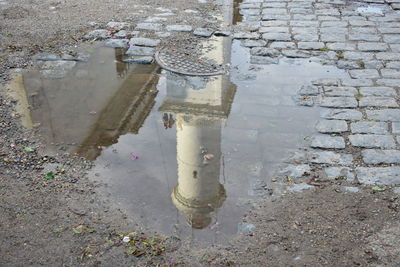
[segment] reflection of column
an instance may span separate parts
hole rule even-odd
[[[172,194],[172,199],[175,206],[187,216],[188,223],[194,228],[201,229],[205,227],[211,223],[211,213],[221,206],[226,197],[225,190],[223,186],[219,183],[220,159],[221,155],[221,121],[217,119],[213,119],[194,117],[187,115],[177,115],[177,151],[178,173],[178,184],[175,188]]]

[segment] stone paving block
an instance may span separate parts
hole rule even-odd
[[[360,69],[361,67],[358,61],[352,61],[341,60],[337,61],[337,67],[340,69]]]
[[[383,37],[383,41],[387,43],[400,43],[400,34],[384,34]]]
[[[363,52],[359,52],[347,51],[343,53],[343,57],[346,59],[351,60],[372,60],[374,55],[373,53]]]
[[[180,25],[176,24],[178,25],[167,25],[166,28],[167,31],[180,32],[190,32],[194,29],[189,25]]]
[[[286,48],[290,49],[294,49],[296,48],[296,44],[292,42],[284,42],[274,41],[276,42],[271,42],[270,47],[271,48],[285,49]]]
[[[348,127],[347,123],[343,120],[320,120],[316,125],[316,130],[321,133],[339,133],[348,131]]]
[[[362,96],[388,96],[386,97],[393,96],[397,96],[397,94],[395,90],[393,88],[389,87],[363,87],[359,88],[359,91]]]
[[[236,39],[259,39],[260,36],[259,33],[255,32],[237,32],[233,34],[233,38]]]
[[[291,41],[291,35],[288,33],[265,33],[261,35],[264,40],[273,41]]]
[[[292,58],[307,58],[311,56],[309,52],[300,50],[282,50],[282,54],[287,57]]]
[[[341,149],[345,148],[345,143],[343,137],[338,136],[322,135],[318,135],[314,136],[311,143],[311,147],[315,148],[330,149],[330,148],[337,149]]]
[[[88,40],[96,39],[98,40],[102,40],[107,39],[111,37],[111,35],[108,30],[102,29],[99,29],[91,31],[83,37],[83,39]]]
[[[299,49],[312,50],[317,50],[325,47],[324,43],[320,42],[300,42],[298,43],[298,47]]]
[[[359,70],[349,70],[349,73],[352,78],[357,79],[365,79],[363,78],[374,79],[379,78],[380,76],[378,71],[374,69],[363,69]]]
[[[375,22],[363,20],[355,19],[354,20],[350,19],[349,22],[350,25],[353,26],[364,27],[375,26]]]
[[[290,26],[295,27],[316,27],[320,24],[319,23],[318,21],[310,21],[306,20],[302,21],[301,20],[297,21],[298,20],[293,20],[289,22]]]
[[[395,185],[400,184],[400,167],[359,167],[355,169],[358,180],[361,184],[366,184],[387,185]]]
[[[356,147],[375,148],[393,148],[397,145],[395,145],[393,137],[389,135],[382,135],[360,134],[356,134],[354,135],[349,135],[349,139],[351,144]]]
[[[287,9],[285,8],[264,8],[263,10],[262,8],[262,13],[265,14],[284,15],[288,14],[287,13]]]
[[[322,107],[344,108],[353,108],[358,106],[358,104],[355,98],[353,97],[323,97],[320,105]]]
[[[120,48],[127,48],[129,40],[123,39],[109,39],[103,44],[107,47]]]
[[[381,73],[384,78],[400,78],[400,70],[394,69],[381,69]]]
[[[246,39],[241,42],[241,44],[242,46],[247,47],[263,47],[267,45],[267,42],[263,40],[256,40]]]
[[[358,49],[362,51],[384,51],[388,50],[389,46],[385,43],[367,42],[359,42],[358,45]]]
[[[155,47],[159,45],[160,44],[160,40],[158,39],[142,38],[138,37],[133,37],[135,38],[131,38],[129,42],[130,45],[144,46],[149,47]]]
[[[354,133],[374,134],[387,134],[388,132],[388,127],[387,123],[383,122],[378,122],[362,121],[358,121],[360,122],[355,122],[351,123],[350,128],[351,126],[351,132]]]
[[[361,97],[359,101],[359,106],[362,107],[397,107],[399,106],[394,98],[390,97],[380,97],[369,96],[365,97]]]
[[[193,33],[196,36],[204,37],[208,37],[212,36],[212,35],[214,32],[214,30],[209,28],[196,28]]]
[[[376,58],[379,60],[387,60],[391,61],[396,60],[400,60],[400,55],[399,53],[387,52],[379,52],[377,53],[376,54]]]
[[[400,52],[400,44],[391,44],[389,45],[392,51],[395,52]]]
[[[121,30],[128,29],[130,26],[130,24],[125,22],[110,22],[107,24],[107,28],[113,29],[116,30]]]
[[[320,35],[320,41],[325,42],[342,42],[346,41],[346,34],[334,34],[324,33]]]
[[[283,175],[287,177],[295,178],[299,178],[303,177],[308,174],[309,174],[311,170],[309,165],[305,164],[299,164],[297,165],[291,164],[279,171],[278,170],[278,175]]]
[[[318,95],[319,93],[319,87],[317,86],[307,85],[303,85],[297,93],[302,96],[308,95],[306,96],[313,95]]]
[[[385,67],[389,69],[400,69],[400,61],[389,61],[391,62],[386,62]]]
[[[398,109],[385,109],[381,110],[368,110],[366,111],[367,115],[367,118],[370,119],[384,121],[400,121],[400,110]]]
[[[163,25],[158,23],[139,23],[135,28],[135,30],[141,31],[139,30],[156,31],[161,31],[163,29]]]
[[[347,43],[329,43],[325,45],[331,50],[338,51],[338,50],[342,51],[351,50],[356,50],[356,46],[355,44]]]
[[[382,62],[383,61],[373,60],[369,60],[367,61],[363,61],[364,67],[364,68],[369,69],[382,69],[384,66]]]
[[[129,56],[153,56],[155,53],[155,49],[153,48],[147,47],[133,46],[129,48],[126,53]]]
[[[311,33],[305,33],[303,34],[295,34],[293,37],[293,39],[301,42],[317,42],[319,40],[318,35]]]
[[[329,35],[342,34],[340,35],[346,34],[348,33],[348,29],[346,28],[342,28],[331,27],[327,28],[320,28],[320,30],[319,30],[321,34],[331,34]]]
[[[328,87],[324,86],[323,89],[324,95],[327,96],[354,96],[358,94],[358,92],[356,88],[354,87]]]
[[[320,114],[321,118],[339,120],[361,120],[362,118],[362,113],[359,111],[352,109],[326,109],[320,112]]]
[[[290,10],[289,8],[289,13],[292,14],[308,14],[312,13],[312,9],[308,8],[291,8]]]
[[[378,27],[378,31],[381,33],[390,34],[396,34],[400,33],[400,28],[392,27]]]
[[[388,79],[384,78],[386,79],[379,79],[375,82],[379,85],[394,87],[400,87],[400,79]]]
[[[313,21],[317,19],[317,16],[315,15],[302,15],[296,14],[294,15],[293,16],[293,20],[308,21]]]
[[[324,169],[325,174],[327,178],[328,179],[332,180],[337,179],[345,179],[350,182],[352,182],[353,181],[355,177],[354,173],[350,168],[346,167],[329,167]]]
[[[280,52],[276,49],[272,48],[260,47],[255,47],[250,50],[250,54],[256,56],[263,56],[276,57],[280,55]]]
[[[342,85],[345,86],[373,86],[373,84],[372,80],[368,79],[346,79],[342,80]]]
[[[279,59],[278,58],[274,58],[266,56],[251,56],[250,59],[250,64],[263,64],[267,65],[272,64],[277,64],[279,63]]]
[[[398,150],[391,150],[371,149],[367,149],[362,151],[362,155],[363,161],[367,164],[399,164],[400,162],[400,151]]]
[[[289,27],[273,27],[267,26],[269,27],[260,27],[259,30],[260,33],[289,33]]]
[[[290,20],[290,15],[273,14],[263,14],[262,19],[263,20]]]
[[[310,152],[308,156],[310,162],[313,163],[321,164],[342,165],[351,165],[353,161],[353,156],[350,154],[342,154],[330,151],[313,151],[315,152]]]
[[[373,42],[380,41],[381,37],[375,34],[355,33],[352,33],[354,34],[349,34],[349,37],[348,37],[350,41],[364,41]]]
[[[335,78],[320,78],[322,79],[317,79],[312,81],[311,83],[314,85],[321,86],[338,86],[339,84],[339,79]]]
[[[310,34],[317,35],[318,33],[318,29],[311,27],[292,27],[292,33],[295,34]]]
[[[321,23],[321,27],[346,27],[348,26],[348,22],[346,21],[324,21]]]
[[[262,7],[265,8],[281,7],[286,7],[287,3],[285,2],[264,2],[263,4],[262,2]]]
[[[350,31],[351,34],[377,34],[377,30],[373,27],[352,27]]]
[[[270,21],[261,21],[261,26],[266,27],[274,27],[287,26],[288,24],[289,23],[285,20],[282,21],[278,20],[272,20]]]
[[[400,132],[400,122],[392,122],[392,133],[397,134],[399,134]]]

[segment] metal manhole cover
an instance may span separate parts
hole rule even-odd
[[[170,71],[181,74],[185,75],[198,76],[208,76],[221,75],[225,73],[221,65],[215,64],[211,62],[192,55],[187,52],[177,51],[172,51],[168,49],[162,49],[156,53],[155,57],[158,64],[163,68]]]

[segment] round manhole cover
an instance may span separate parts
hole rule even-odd
[[[208,76],[221,75],[225,73],[222,66],[214,63],[210,60],[202,59],[195,55],[193,55],[189,52],[181,51],[175,51],[168,49],[164,48],[157,52],[155,57],[158,64],[163,68],[170,71],[181,74],[185,75],[198,76]]]

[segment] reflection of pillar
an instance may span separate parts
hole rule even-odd
[[[172,194],[172,199],[176,207],[186,215],[189,223],[193,228],[202,229],[211,223],[211,213],[221,206],[226,197],[225,190],[223,186],[219,183],[220,159],[221,155],[221,121],[217,119],[200,118],[196,116],[184,115],[177,115],[177,151],[178,173],[178,184],[175,188]]]

